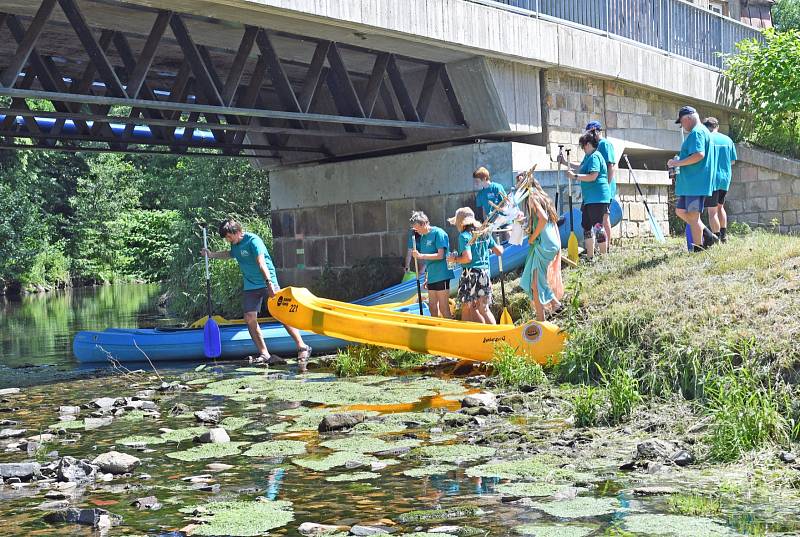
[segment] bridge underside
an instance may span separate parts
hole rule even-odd
[[[469,86],[486,75],[465,70],[454,76],[446,63],[470,58],[467,54],[440,50],[438,58],[415,57],[390,50],[375,50],[331,39],[287,32],[277,24],[268,28],[107,0],[44,0],[39,2],[4,0],[0,14],[0,137],[0,148],[24,146],[43,149],[208,154],[259,157],[274,165],[334,159],[358,153],[370,153],[446,140],[466,139],[477,132],[454,85]]]

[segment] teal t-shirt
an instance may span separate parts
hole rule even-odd
[[[277,286],[278,282],[274,266],[270,255],[262,239],[253,233],[246,232],[240,242],[231,246],[230,253],[233,258],[237,260],[241,272],[243,277],[243,286],[244,290],[249,290],[265,288],[266,283],[262,274],[258,266],[257,260],[259,256],[263,256],[265,260],[270,276],[272,283]]]
[[[453,271],[447,268],[447,263],[446,258],[449,251],[449,240],[448,236],[444,230],[435,226],[431,226],[430,231],[426,234],[421,236],[419,242],[418,251],[423,254],[436,254],[440,248],[444,248],[444,258],[439,260],[426,260],[427,281],[429,284],[452,279],[454,275]]]
[[[495,182],[491,182],[487,187],[480,190],[476,196],[476,203],[477,207],[483,210],[483,218],[486,219],[494,208],[490,204],[490,202],[499,206],[506,195],[506,191],[503,186]]]
[[[492,236],[488,233],[479,237],[470,246],[469,242],[472,238],[472,233],[468,231],[464,231],[459,234],[458,241],[458,254],[461,256],[468,247],[471,251],[472,261],[466,264],[461,263],[465,269],[474,268],[489,270],[489,259],[491,249],[497,245]]]
[[[711,133],[703,124],[698,122],[683,142],[679,156],[680,161],[696,153],[700,152],[704,154],[704,159],[694,164],[680,167],[680,171],[676,179],[675,192],[676,196],[708,196],[712,194],[715,182],[714,177],[716,169],[715,152],[711,150]]]
[[[734,142],[727,136],[719,132],[711,133],[711,141],[715,155],[716,163],[715,183],[714,190],[721,190],[728,191],[732,176],[732,164],[737,158],[737,154]]]
[[[583,160],[579,169],[578,173],[583,174],[588,174],[598,172],[598,175],[593,182],[580,181],[580,186],[583,198],[583,204],[602,203],[610,203],[610,188],[608,182],[607,164],[599,151],[596,150],[589,155],[586,155]]]
[[[597,149],[600,153],[607,165],[607,172],[610,164],[616,165],[616,157],[613,145],[604,138],[599,141]],[[609,182],[610,198],[612,201],[616,196],[617,189],[616,182],[616,178],[614,178]]]

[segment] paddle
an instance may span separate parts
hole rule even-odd
[[[569,203],[570,225],[570,235],[568,240],[567,257],[576,264],[578,261],[578,241],[574,231],[574,220],[572,196],[572,178],[570,174],[568,174],[569,182],[569,192],[568,197]],[[569,169],[570,163],[570,149],[566,148],[567,160],[567,166]]]
[[[635,176],[627,154],[623,154],[623,157],[629,169],[629,173],[635,184],[637,190],[643,201],[652,231],[657,241],[663,243],[665,239],[662,231],[649,208],[646,197],[645,197]]]
[[[419,314],[424,315],[423,311],[422,298],[421,287],[419,275],[418,259],[414,256],[415,271],[417,276],[416,279],[417,292],[419,309]],[[418,252],[418,244],[420,236],[417,232],[414,232],[414,242],[415,248]]]
[[[558,214],[560,215],[562,211],[562,207],[559,206],[560,189],[561,167],[561,159],[557,159],[558,163],[558,170],[556,179],[555,207]],[[563,145],[558,145],[559,151],[559,156],[561,156],[563,152]]]
[[[207,298],[208,320],[205,324],[203,329],[204,339],[204,353],[207,358],[215,358],[221,356],[221,340],[219,327],[212,316],[211,288],[208,255],[204,255],[205,263],[206,284]],[[207,240],[207,224],[203,224],[203,242],[206,252],[208,247]]]
[[[503,268],[502,255],[498,255],[498,266],[500,274],[501,290],[503,309],[500,319],[500,324],[507,325],[513,325],[514,323],[512,318],[510,314],[507,309],[507,305],[505,289],[504,282],[504,273]]]

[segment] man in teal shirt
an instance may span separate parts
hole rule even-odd
[[[729,137],[719,132],[719,121],[713,117],[708,117],[702,122],[711,133],[711,144],[716,160],[716,167],[714,191],[710,197],[705,200],[709,215],[709,222],[712,232],[717,234],[722,243],[727,242],[727,215],[724,208],[724,204],[732,176],[732,164],[738,159],[735,145]]]
[[[263,338],[258,320],[258,313],[264,300],[272,297],[280,289],[271,257],[262,239],[256,234],[244,232],[240,223],[232,219],[227,219],[220,224],[219,233],[231,246],[229,251],[211,251],[204,248],[200,253],[214,259],[236,259],[243,277],[243,310],[249,333],[259,353],[253,360],[258,363],[274,364],[284,362],[281,358],[270,354]],[[311,347],[305,344],[300,333],[296,328],[284,325],[286,330],[296,343],[299,352],[298,359],[303,364],[311,355]]]
[[[715,156],[711,148],[711,134],[701,122],[697,112],[692,106],[685,106],[680,109],[676,122],[688,134],[682,144],[678,159],[669,159],[666,167],[679,169],[675,184],[676,204],[676,215],[684,221],[691,228],[692,240],[695,252],[702,251],[719,240],[704,225],[700,217],[704,209],[705,199],[712,194],[716,167]]]
[[[591,121],[586,125],[585,134],[593,134],[598,143],[597,150],[601,155],[607,166],[608,182],[610,190],[610,200],[609,209],[603,218],[603,227],[607,240],[606,248],[610,251],[611,232],[610,205],[616,197],[617,188],[615,176],[617,159],[613,145],[605,138],[601,137],[602,126],[599,121]]]

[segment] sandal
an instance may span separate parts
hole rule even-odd
[[[297,357],[298,360],[306,360],[311,357],[312,351],[312,347],[307,345],[305,347],[299,350]]]
[[[260,354],[257,356],[249,356],[249,362],[255,364],[274,365],[281,364],[285,364],[286,360],[276,355],[272,354]]]

